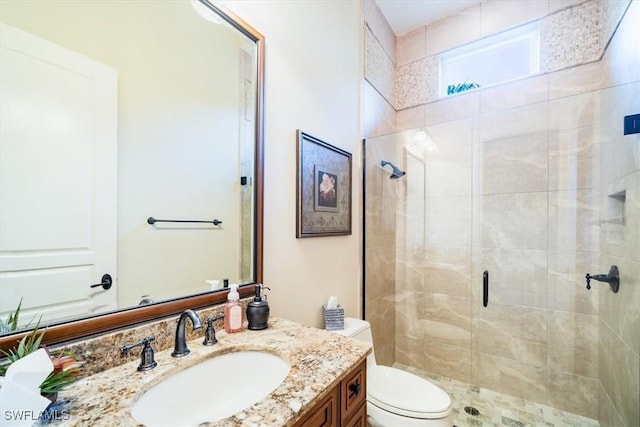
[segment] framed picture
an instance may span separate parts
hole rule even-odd
[[[351,180],[352,176],[351,167],[351,154],[303,132],[298,129],[297,134],[297,201],[296,238],[330,236],[351,234]]]

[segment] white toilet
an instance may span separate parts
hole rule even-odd
[[[367,404],[368,422],[371,427],[453,427],[450,396],[443,390],[425,379],[404,371],[390,367],[377,365],[373,348],[371,353],[367,358]],[[345,329],[334,332],[366,342],[373,345],[370,322],[353,318],[345,318]]]

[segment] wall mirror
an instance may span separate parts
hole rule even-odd
[[[3,330],[0,346],[10,345],[38,321],[47,328],[47,342],[58,342],[224,301],[223,279],[244,285],[241,293],[246,296],[262,278],[262,115],[263,37],[237,17],[206,0],[157,1],[68,0],[3,0],[0,5],[1,42],[0,235],[0,318],[5,322],[21,303],[18,325]]]

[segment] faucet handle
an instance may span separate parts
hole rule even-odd
[[[215,317],[211,317],[207,319],[207,328],[205,332],[205,338],[202,345],[209,346],[213,345],[218,342],[215,335],[215,331],[214,322],[223,318],[224,318],[224,315],[220,315]]]
[[[154,357],[154,351],[150,343],[155,340],[155,336],[150,336],[143,339],[137,343],[123,346],[121,350],[121,355],[127,355],[134,348],[139,346],[143,346],[143,348],[140,355],[141,359],[140,364],[137,369],[139,371],[146,371],[152,369],[157,366],[157,362],[155,362]]]

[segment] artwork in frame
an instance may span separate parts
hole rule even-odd
[[[347,235],[351,235],[351,206],[352,192],[351,188],[352,174],[352,165],[351,154],[310,135],[298,130],[297,135],[297,203],[296,238]]]

